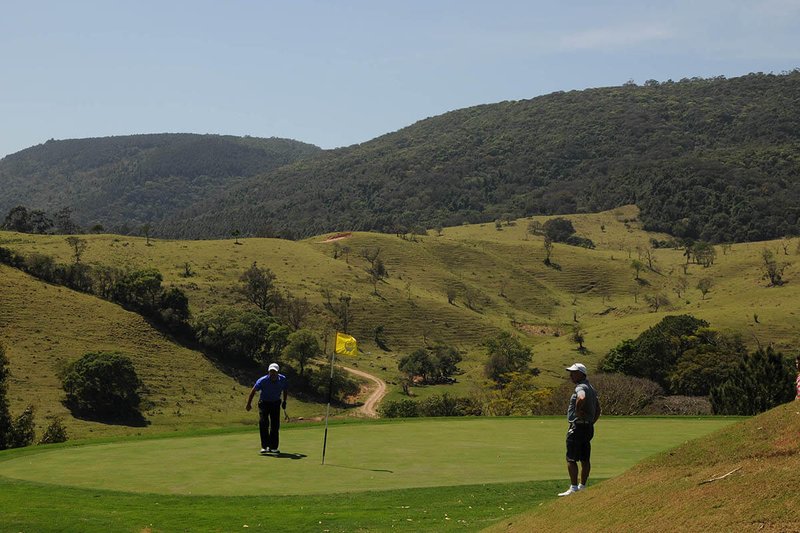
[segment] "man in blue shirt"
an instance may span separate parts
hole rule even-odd
[[[580,363],[575,363],[566,369],[570,374],[571,381],[576,385],[575,390],[571,397],[567,413],[569,428],[566,440],[566,457],[571,485],[565,492],[559,493],[559,496],[567,496],[585,488],[590,472],[591,441],[594,434],[594,424],[600,416],[601,409],[596,391],[588,381],[586,366]],[[578,462],[581,463],[580,475],[581,479],[578,484]]]
[[[279,453],[280,407],[286,408],[288,378],[279,373],[279,366],[276,362],[268,366],[268,374],[259,378],[251,391],[246,404],[246,410],[250,412],[252,400],[256,392],[260,390],[260,396],[258,404],[259,410],[259,425],[261,444],[261,453]],[[281,403],[281,394],[283,399]]]

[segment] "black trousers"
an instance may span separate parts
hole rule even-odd
[[[280,410],[281,408],[281,400],[272,402],[266,401],[259,401],[259,425],[261,444],[262,448],[279,449]]]

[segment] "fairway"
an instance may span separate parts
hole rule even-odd
[[[564,458],[565,422],[562,417],[523,418],[427,419],[386,422],[361,422],[330,425],[325,466],[321,464],[322,426],[286,425],[282,431],[281,457],[260,457],[257,431],[145,439],[37,450],[22,454],[0,454],[0,477],[88,489],[107,489],[124,492],[178,495],[235,496],[262,495],[267,475],[271,494],[300,495],[562,479],[566,477]],[[736,418],[627,418],[605,417],[598,424],[593,450],[593,478],[608,478],[619,474],[645,457],[729,425]]]

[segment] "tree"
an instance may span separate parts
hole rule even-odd
[[[706,268],[713,264],[716,258],[716,252],[714,246],[709,243],[702,241],[696,241],[691,247],[691,253],[696,263],[701,265]]]
[[[245,297],[249,301],[268,314],[273,315],[276,309],[281,304],[281,296],[275,284],[276,276],[269,268],[259,268],[255,261],[249,269],[242,274],[239,279],[241,283],[240,291]]]
[[[65,442],[68,440],[68,436],[67,431],[60,416],[56,416],[46,428],[38,444],[49,444]]]
[[[617,372],[652,380],[667,388],[667,377],[674,367],[679,358],[691,343],[689,338],[701,327],[708,327],[708,323],[689,315],[665,316],[659,323],[643,332],[635,339],[626,339],[614,348],[600,361],[599,368],[601,372]]]
[[[18,448],[32,445],[35,439],[35,429],[34,410],[33,406],[28,405],[19,416],[15,418],[12,424],[10,433],[11,437],[9,444],[9,448]]]
[[[676,293],[676,296],[680,299],[685,292],[688,287],[688,280],[684,277],[678,277],[672,290]]]
[[[235,240],[234,244],[236,245],[240,245],[243,244],[239,242],[239,236],[241,235],[241,231],[237,229],[236,229],[231,232],[231,234]]]
[[[281,325],[275,318],[260,310],[245,310],[222,306],[215,306],[198,314],[193,325],[198,341],[224,358],[236,363],[249,362],[264,363],[281,353],[289,333],[288,327]]]
[[[281,353],[283,357],[296,361],[299,366],[299,375],[303,376],[306,364],[311,360],[323,354],[316,336],[310,330],[300,329],[288,335],[287,342]]]
[[[14,231],[22,233],[30,233],[32,229],[30,215],[26,207],[20,205],[11,209],[5,218],[3,223],[2,228],[10,231]]]
[[[122,275],[116,282],[111,291],[112,299],[122,305],[131,306],[142,311],[151,313],[158,309],[162,292],[162,275],[156,268],[148,268],[128,272]]]
[[[353,314],[351,308],[352,297],[348,294],[340,294],[336,302],[332,301],[332,296],[330,290],[326,289],[322,291],[325,299],[323,304],[325,308],[333,314],[336,320],[336,326],[340,332],[347,333],[353,318]]]
[[[300,298],[287,291],[285,295],[282,299],[282,304],[280,308],[280,315],[283,321],[295,331],[300,329],[311,312],[313,307],[306,297]]]
[[[553,250],[554,246],[553,241],[549,236],[545,236],[543,245],[545,252],[546,256],[544,260],[544,264],[549,266],[551,263],[551,257]]]
[[[566,242],[568,238],[574,234],[575,230],[570,220],[560,217],[556,217],[545,222],[542,227],[545,235],[555,242]]]
[[[75,413],[102,418],[125,418],[138,412],[140,402],[139,391],[142,385],[130,358],[117,352],[89,352],[68,366],[62,380],[66,396],[66,403]]]
[[[150,237],[152,227],[149,223],[141,226],[140,230],[141,234],[145,236],[146,240],[146,246],[151,246]]]
[[[498,336],[485,341],[488,357],[484,368],[486,376],[499,384],[505,383],[508,379],[505,375],[511,372],[519,372],[527,369],[532,359],[532,350],[528,347],[523,345],[519,339],[507,332],[501,332]]]
[[[640,280],[640,272],[646,268],[644,263],[637,259],[631,260],[631,268],[635,271],[635,275],[634,279],[638,281]]]
[[[537,220],[533,220],[528,223],[527,229],[527,233],[531,235],[539,235],[543,233],[543,226],[541,222]]]
[[[75,234],[81,230],[76,223],[72,220],[72,211],[70,207],[65,207],[54,213],[56,233],[63,234]]]
[[[645,300],[648,305],[653,312],[658,312],[662,307],[670,305],[670,302],[666,295],[662,293],[655,293],[651,295],[645,295]]]
[[[421,377],[423,382],[427,382],[429,376],[434,373],[436,369],[435,362],[427,350],[423,348],[419,348],[410,354],[401,358],[398,363],[398,369],[406,374],[411,379],[417,376]]]
[[[791,400],[794,396],[793,372],[781,353],[775,351],[771,346],[766,349],[759,348],[738,364],[728,380],[710,390],[710,399],[715,414],[738,415],[755,415]]]
[[[698,282],[696,287],[702,294],[702,299],[704,300],[706,295],[711,289],[713,287],[714,283],[713,279],[709,278],[701,278]]]
[[[747,350],[740,335],[727,335],[712,329],[703,327],[698,329],[688,340],[688,346],[679,357],[668,377],[669,390],[674,394],[694,396],[707,396],[712,388],[729,380],[737,366],[747,355]]]
[[[446,381],[459,371],[458,365],[462,360],[462,356],[456,348],[437,341],[431,349],[435,370],[435,380],[441,382]]]
[[[79,237],[74,236],[70,236],[65,239],[68,245],[72,248],[75,264],[79,264],[81,262],[81,258],[86,249],[88,245],[87,241]]]
[[[12,418],[9,404],[7,396],[7,379],[10,373],[8,366],[9,362],[6,356],[4,346],[0,342],[0,450],[8,448],[11,440],[11,436]]]
[[[769,286],[778,286],[783,285],[783,280],[782,278],[784,270],[790,265],[787,263],[780,263],[775,259],[774,254],[771,250],[764,249],[761,255],[763,263],[762,265],[763,277],[764,278],[769,280]]]
[[[388,272],[381,258],[377,258],[367,270],[370,276],[374,286],[374,294],[378,296],[377,285],[378,283],[389,276]]]
[[[578,344],[578,351],[582,353],[586,350],[583,344],[585,340],[584,331],[582,327],[577,323],[572,330],[571,339],[574,343]]]

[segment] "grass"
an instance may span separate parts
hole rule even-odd
[[[401,421],[337,423],[330,427],[326,465],[320,465],[322,426],[287,426],[282,434],[284,458],[258,456],[256,431],[209,431],[162,438],[117,439],[89,444],[13,450],[0,453],[0,505],[4,510],[3,531],[37,530],[131,531],[149,528],[155,531],[192,530],[227,531],[245,526],[278,528],[284,531],[440,530],[448,526],[472,532],[553,497],[564,485],[563,443],[565,424],[561,417],[485,419],[430,419]],[[593,480],[618,475],[644,457],[735,422],[731,418],[615,418],[602,419],[595,442]]]
[[[493,527],[490,531],[585,531],[587,527],[599,531],[663,531],[666,523],[671,530],[697,531],[800,531],[800,511],[797,506],[796,476],[800,451],[800,402],[795,401],[645,460],[629,471],[567,501],[555,501]]]
[[[137,267],[155,266],[164,274],[165,284],[181,287],[188,293],[193,313],[218,304],[244,304],[236,289],[239,275],[254,262],[276,272],[278,285],[318,305],[308,324],[322,336],[329,332],[330,317],[321,310],[322,290],[351,294],[354,314],[351,331],[359,340],[362,354],[347,363],[383,378],[391,385],[389,399],[399,399],[397,360],[420,346],[443,340],[464,352],[463,371],[454,385],[412,389],[420,399],[434,394],[466,395],[483,384],[482,365],[486,357],[482,342],[502,330],[512,331],[533,348],[533,365],[542,370],[538,384],[548,387],[564,380],[562,367],[580,359],[592,370],[607,351],[626,338],[633,338],[668,314],[690,313],[721,329],[741,332],[750,346],[771,344],[788,354],[799,342],[796,326],[800,290],[796,264],[786,268],[784,287],[767,287],[760,274],[760,254],[765,247],[773,250],[780,261],[796,262],[797,247],[794,241],[785,256],[780,241],[735,245],[708,268],[689,264],[685,277],[683,250],[654,249],[655,270],[642,273],[645,284],[636,283],[630,263],[648,244],[649,237],[666,238],[640,230],[635,207],[594,214],[569,215],[579,233],[598,243],[595,251],[556,244],[553,257],[561,270],[545,267],[542,237],[527,235],[527,218],[498,229],[492,224],[445,228],[441,236],[430,235],[411,241],[385,234],[359,233],[333,244],[321,236],[297,242],[267,239],[208,241],[155,241],[148,247],[142,238],[108,235],[85,235],[88,247],[83,260],[88,263]],[[236,383],[209,366],[202,354],[174,346],[147,325],[98,300],[34,281],[0,266],[0,283],[5,305],[0,308],[0,341],[5,343],[12,363],[11,400],[15,412],[32,402],[44,416],[63,414],[55,374],[60,366],[90,350],[115,346],[141,361],[154,407],[152,422],[186,428],[249,422],[239,407],[250,383]],[[24,253],[41,252],[71,262],[70,250],[62,236],[37,236],[0,232],[0,244]],[[380,246],[390,276],[375,295],[359,250]],[[87,424],[67,418],[77,437],[141,431]],[[672,304],[654,313],[649,309],[643,297],[659,292],[668,296]],[[576,320],[584,330],[586,351],[580,352],[568,336]],[[325,407],[297,404],[293,416],[319,416]],[[714,278],[715,284],[704,300],[695,286],[702,277]],[[374,343],[374,330],[383,325],[390,352],[383,351]],[[684,276],[689,288],[679,299],[672,289]],[[335,246],[349,246],[352,252],[335,260],[332,254]],[[200,369],[199,391],[186,369]],[[455,303],[447,303],[446,287],[456,288]],[[196,275],[187,278],[180,276],[188,262]],[[472,309],[468,306],[467,291],[473,296]]]

